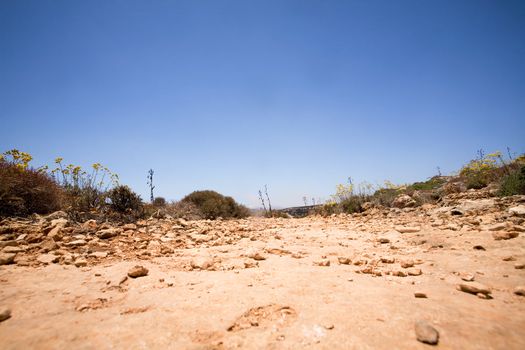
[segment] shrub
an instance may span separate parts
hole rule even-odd
[[[65,189],[68,206],[68,210],[71,215],[75,215],[80,213],[100,210],[104,207],[106,199],[106,194],[110,186],[118,186],[118,176],[105,167],[98,163],[93,164],[89,172],[73,164],[66,165],[62,163],[63,159],[59,157],[55,159],[56,168],[50,172],[55,180]]]
[[[514,170],[509,174],[502,179],[499,195],[504,196],[508,196],[520,194],[525,194],[525,165],[522,166]]]
[[[407,191],[411,192],[412,191],[429,191],[434,190],[439,188],[446,183],[446,179],[443,177],[439,176],[435,176],[424,182],[417,182],[412,184],[407,187]]]
[[[501,168],[501,154],[499,151],[485,156],[481,150],[479,152],[478,158],[471,161],[461,169],[460,176],[465,179],[465,182],[468,189],[480,189],[486,187],[488,184],[497,179]]]
[[[188,201],[183,202],[182,200],[177,202],[173,202],[168,204],[162,209],[164,213],[169,215],[174,218],[182,218],[188,220],[195,220],[202,219],[203,217],[202,213],[196,205]]]
[[[399,189],[393,188],[380,188],[372,195],[371,200],[374,204],[376,204],[387,207],[391,207],[393,202],[397,196],[401,193]]]
[[[26,164],[0,159],[0,216],[25,216],[33,213],[46,214],[60,209],[62,202],[62,191],[56,182],[48,175],[44,171],[28,168]]]
[[[246,207],[239,204],[231,197],[224,196],[214,191],[207,190],[203,191],[196,191],[188,195],[181,200],[182,203],[192,203],[199,211],[203,218],[208,219],[215,219],[220,217],[225,218],[243,218],[249,216],[249,211]]]
[[[108,199],[110,200],[109,207],[114,211],[120,213],[131,213],[138,212],[142,210],[142,201],[139,195],[135,194],[128,186],[120,185],[108,191]]]
[[[162,197],[156,197],[153,202],[153,205],[157,207],[162,207],[166,206],[166,199]]]

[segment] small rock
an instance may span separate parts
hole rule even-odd
[[[58,256],[51,254],[41,254],[37,259],[40,263],[47,264],[54,263],[58,262],[59,258]]]
[[[439,334],[437,330],[426,321],[417,321],[415,324],[415,331],[417,340],[423,343],[434,345],[438,344],[439,338]]]
[[[422,273],[421,269],[417,268],[411,268],[407,269],[407,271],[408,275],[413,276],[418,276],[422,274]]]
[[[406,277],[407,275],[408,274],[404,271],[400,270],[395,270],[391,272],[392,277],[393,276],[402,277]]]
[[[82,227],[82,228],[90,230],[96,230],[97,226],[97,224],[96,220],[90,219],[92,220],[88,220],[81,225]]]
[[[55,241],[56,240],[54,240],[50,238],[46,238],[45,240],[40,243],[40,247],[43,252],[47,252],[58,249],[59,247]]]
[[[417,226],[395,226],[395,230],[401,233],[412,233],[419,232],[421,229],[421,227]]]
[[[149,271],[145,267],[137,265],[135,266],[129,270],[127,275],[132,278],[136,278],[140,277],[147,276]]]
[[[516,269],[525,269],[525,263],[517,263],[519,264],[515,264],[514,267]]]
[[[392,205],[396,208],[402,208],[413,207],[417,205],[417,203],[413,198],[408,195],[404,194],[400,194],[402,195],[397,196],[392,203]]]
[[[471,282],[474,281],[475,277],[475,275],[468,273],[462,273],[461,272],[460,277],[463,281]]]
[[[517,286],[514,290],[514,294],[521,296],[525,296],[525,286]]]
[[[427,294],[422,292],[415,292],[414,295],[417,298],[427,298]]]
[[[382,257],[381,260],[382,263],[391,264],[393,264],[395,261],[396,260],[392,257]]]
[[[18,246],[6,246],[3,250],[2,248],[2,253],[16,253],[14,254],[24,251],[24,249]]]
[[[346,257],[338,257],[338,262],[341,264],[347,265],[351,264],[351,259]]]
[[[492,231],[499,231],[503,230],[508,226],[504,223],[499,223],[492,225],[486,228],[489,230]]]
[[[83,267],[87,266],[88,261],[82,258],[79,258],[75,260],[74,265],[77,267]]]
[[[92,253],[91,254],[90,252],[89,257],[102,258],[106,258],[108,256],[108,252],[97,251]]]
[[[512,256],[507,256],[502,258],[503,261],[515,261],[516,259],[515,257],[511,255]]]
[[[490,295],[482,293],[477,293],[476,296],[481,299],[491,299]]]
[[[382,237],[380,238],[378,238],[378,242],[382,244],[390,243],[390,239]]]
[[[258,261],[266,260],[266,257],[261,253],[260,252],[256,252],[256,253],[250,256],[250,258],[251,258]]]
[[[0,253],[0,265],[3,265],[10,264],[14,263],[14,259],[16,255],[17,254],[11,253]]]
[[[213,266],[214,262],[212,258],[208,257],[197,257],[191,261],[191,266],[193,269],[206,270],[210,269]]]
[[[244,262],[244,268],[253,268],[258,267],[258,262],[249,260],[245,261]]]
[[[62,238],[62,232],[63,226],[61,225],[57,225],[59,226],[56,226],[49,231],[47,235],[48,238],[53,240],[54,241],[60,241]]]
[[[405,261],[401,261],[400,264],[402,268],[409,268],[414,266],[414,261],[408,260],[403,260]]]
[[[118,232],[118,230],[114,228],[110,228],[108,229],[104,229],[97,232],[97,236],[101,239],[108,239],[117,236]]]
[[[479,250],[486,251],[486,249],[481,245],[476,245],[472,248],[475,250]]]
[[[321,259],[323,260],[314,261],[313,264],[317,266],[323,266],[325,267],[330,266],[330,260],[328,259]]]
[[[10,318],[11,316],[11,310],[8,308],[4,307],[0,307],[0,322],[2,322]]]
[[[79,240],[75,240],[66,244],[68,246],[75,247],[79,246],[83,246],[87,244],[87,242],[86,241],[82,239],[77,239]]]
[[[469,283],[462,283],[458,285],[458,290],[469,293],[474,294],[479,294],[477,293],[486,294],[490,294],[491,292],[490,288],[478,282],[471,282]]]

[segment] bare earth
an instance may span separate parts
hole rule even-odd
[[[525,297],[514,293],[516,287],[525,285],[525,241],[523,219],[508,213],[510,207],[524,204],[523,196],[510,200],[488,199],[472,200],[457,198],[444,207],[428,205],[415,209],[371,209],[363,214],[324,218],[284,219],[254,219],[231,221],[187,221],[172,219],[153,219],[117,228],[114,237],[100,238],[104,225],[89,223],[80,225],[43,218],[26,222],[3,221],[0,226],[2,254],[17,254],[13,263],[0,266],[0,307],[11,309],[11,317],[0,323],[0,349],[233,349],[422,349],[432,347],[417,340],[414,326],[417,321],[425,320],[439,332],[438,349],[525,349]],[[490,293],[475,295],[458,290],[457,285],[478,282],[490,289]],[[146,277],[126,278],[128,271],[137,264],[150,270]],[[451,208],[462,205],[462,215],[451,215]],[[496,239],[497,235],[511,232],[512,239]],[[424,293],[428,298],[416,298],[414,293]],[[61,229],[48,231],[54,226]]]

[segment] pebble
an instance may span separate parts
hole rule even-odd
[[[518,263],[520,264],[515,264],[514,267],[516,269],[525,269],[525,263]]]
[[[145,267],[137,265],[136,265],[128,271],[127,275],[132,278],[136,278],[140,277],[147,276],[149,271]]]
[[[427,298],[427,294],[422,292],[415,292],[414,295],[417,298]]]
[[[425,321],[417,321],[415,324],[415,331],[417,340],[423,343],[434,345],[438,344],[439,338],[439,334],[437,330],[431,325]]]

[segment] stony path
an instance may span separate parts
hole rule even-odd
[[[525,349],[525,299],[516,288],[525,285],[525,237],[522,233],[509,239],[499,239],[497,235],[506,232],[522,232],[522,217],[508,214],[508,207],[501,207],[475,214],[452,215],[441,208],[428,207],[415,210],[384,212],[373,210],[364,215],[326,218],[284,219],[252,219],[235,222],[182,222],[182,228],[175,229],[161,220],[145,223],[149,236],[145,239],[140,226],[120,230],[118,235],[100,239],[100,234],[60,238],[55,249],[37,250],[47,238],[31,243],[20,242],[13,264],[0,265],[0,307],[10,311],[11,317],[0,322],[0,349],[150,349],[309,349],[425,349],[433,336],[425,327],[414,330],[419,321],[438,333],[438,349]],[[130,278],[127,273],[137,264],[149,270],[145,276]],[[109,249],[99,256],[93,256],[95,244]],[[69,244],[78,239],[86,240],[86,246]],[[4,221],[4,236],[14,233]],[[41,255],[59,257],[45,262]],[[3,239],[3,248],[16,246]],[[460,285],[477,295],[457,289]],[[86,264],[74,264],[77,259],[84,259]],[[12,248],[1,254],[14,254]]]

